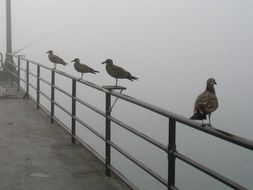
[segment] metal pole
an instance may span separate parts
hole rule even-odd
[[[168,154],[168,190],[172,190],[172,186],[173,188],[175,185],[175,157],[174,153],[176,150],[176,121],[174,119],[170,118],[169,121],[169,137]]]
[[[20,90],[20,59],[18,56],[18,74],[17,72],[18,76],[17,82],[19,82],[17,84],[18,88],[16,89]]]
[[[3,55],[4,54],[0,53],[0,70],[3,66]]]
[[[40,104],[39,106],[40,102],[40,67],[41,66],[37,65],[37,109],[41,108],[40,107]]]
[[[55,72],[56,71],[52,70],[51,77],[51,123],[55,122],[54,121],[54,107],[55,93],[55,86],[54,88],[55,84]]]
[[[12,56],[7,53],[12,53],[12,31],[11,14],[11,0],[6,0],[6,56],[4,68],[6,68],[12,71],[15,70],[8,62],[12,63],[13,61],[13,60]]]
[[[11,17],[11,0],[6,0],[6,41],[7,39],[6,44],[6,50],[7,52],[5,53],[12,53],[12,32]],[[8,57],[10,56],[6,56],[6,59],[10,58]]]
[[[29,61],[26,61],[26,94],[25,96],[28,100],[29,96]]]
[[[72,133],[72,137],[71,140],[72,144],[75,144],[76,140],[74,136],[75,136],[76,132],[76,119],[74,118],[76,115],[76,98],[75,100],[76,96],[76,80],[74,79],[72,79],[72,131],[71,129]]]
[[[105,152],[106,156],[105,154],[106,162],[106,169],[105,173],[108,178],[111,174],[111,171],[109,167],[111,164],[111,147],[109,143],[110,140],[111,142],[111,120],[107,117],[111,116],[111,95],[107,93],[106,94],[106,132],[105,136],[106,140],[105,146],[106,150]]]

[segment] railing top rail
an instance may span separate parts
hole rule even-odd
[[[82,80],[74,76],[58,70],[54,70],[57,73],[64,76],[77,81],[88,86],[103,92],[111,94],[111,95],[119,98],[126,101],[147,109],[156,113],[160,115],[162,115],[168,118],[171,118],[181,123],[196,129],[212,135],[222,139],[233,143],[251,150],[253,150],[253,141],[245,138],[240,137],[230,133],[217,129],[213,127],[205,126],[203,127],[201,123],[191,120],[190,119],[162,108],[143,101],[121,93],[113,91],[110,91],[98,85],[88,81]],[[10,54],[11,55],[25,61],[29,61],[29,62],[40,66],[48,70],[52,70],[54,69],[41,64],[25,58]]]

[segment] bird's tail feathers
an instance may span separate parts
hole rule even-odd
[[[93,69],[92,72],[92,73],[96,74],[97,73],[101,73],[98,71]]]
[[[138,80],[140,78],[133,76],[130,75],[128,79],[132,81],[134,80]]]
[[[206,114],[201,113],[198,111],[194,113],[190,118],[190,119],[195,120],[202,120],[206,119]]]

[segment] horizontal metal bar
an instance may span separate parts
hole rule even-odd
[[[39,93],[44,96],[44,97],[50,101],[51,101],[51,97],[50,97],[46,94],[40,90]]]
[[[29,75],[34,76],[32,77],[37,78],[37,75],[31,72],[29,72]]]
[[[54,104],[67,114],[72,117],[72,116],[71,112],[66,109],[65,108],[55,101],[53,101]]]
[[[17,78],[18,78],[18,75],[12,71],[7,68],[5,69],[12,75]]]
[[[28,83],[30,87],[32,87],[36,92],[37,90],[37,86],[36,88],[33,84],[29,83]]]
[[[72,97],[72,94],[71,94],[67,92],[61,88],[55,85],[53,87],[64,94],[70,97]]]
[[[106,115],[104,112],[93,106],[83,101],[79,98],[75,97],[73,97],[76,101],[85,106],[97,113],[105,117]]]
[[[27,70],[24,68],[20,67],[19,69],[22,71],[26,72]]]
[[[39,77],[39,80],[50,86],[51,86],[51,83],[44,79],[45,78]]]
[[[25,61],[29,61],[29,63],[36,65],[38,65],[45,69],[50,70],[52,70],[52,68],[46,66],[31,60],[24,58],[25,57],[20,57],[20,56],[8,53],[10,55],[17,58],[21,58],[19,59]]]
[[[253,150],[253,141],[240,137],[224,131],[207,126],[203,127],[199,122],[194,121],[182,116],[168,111],[159,107],[150,104],[145,102],[126,95],[121,94],[117,92],[113,92],[111,91],[107,93],[109,93],[113,96],[117,97],[126,101],[142,107],[159,114],[169,118],[171,118],[177,121],[178,122],[185,124],[191,127],[204,132],[212,135],[224,140],[228,141],[232,143],[248,149]]]
[[[174,152],[174,155],[179,159],[185,162],[194,167],[210,176],[211,176],[221,182],[237,190],[248,190],[248,189],[231,180],[224,176],[219,174],[216,172],[208,168],[201,164],[200,164],[193,160],[177,152]]]
[[[108,117],[108,118],[115,123],[127,130],[138,136],[152,144],[157,147],[163,150],[167,153],[168,151],[168,147],[159,142],[148,136],[143,133],[140,132],[128,125],[111,116]]]
[[[153,177],[163,184],[163,185],[168,186],[168,182],[163,178],[159,175],[155,173],[155,172],[145,165],[129,154],[114,143],[110,141],[108,143],[116,150],[119,152],[134,163],[145,171]]]
[[[26,80],[22,78],[19,78],[19,80],[20,80],[25,83],[26,83]]]
[[[74,76],[58,70],[55,70],[56,73],[69,78],[72,79],[73,79],[80,83],[85,84],[85,85],[93,88],[103,92],[107,92],[109,91],[103,88],[103,87],[91,82],[78,78]]]
[[[105,138],[101,133],[94,129],[86,123],[81,120],[77,117],[76,116],[72,118],[74,118],[74,119],[89,130],[94,134],[104,141],[105,141]]]
[[[16,67],[18,66],[12,62],[8,60],[6,60],[6,64],[7,62],[8,64],[13,66]]]
[[[7,68],[6,67],[6,71],[7,71],[12,75],[18,79],[25,83],[28,82],[26,80],[20,77],[20,79],[17,74]]]

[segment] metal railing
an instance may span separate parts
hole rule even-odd
[[[3,55],[4,54],[0,53],[0,69],[3,68]]]
[[[103,88],[103,87],[87,81],[79,79],[61,71],[55,70],[30,60],[16,56],[12,56],[17,58],[17,65],[13,64],[18,70],[17,74],[10,71],[9,72],[18,78],[18,86],[20,89],[20,81],[23,81],[26,85],[26,96],[29,97],[29,87],[33,88],[36,92],[36,99],[34,100],[38,109],[41,108],[49,114],[51,118],[51,123],[55,120],[68,130],[71,134],[71,139],[72,143],[79,141],[102,161],[105,165],[105,175],[110,176],[112,171],[117,175],[132,188],[135,189],[137,188],[117,170],[111,163],[111,148],[113,148],[123,155],[161,183],[166,186],[169,190],[179,189],[175,185],[175,166],[176,158],[188,164],[214,178],[226,185],[234,189],[242,190],[246,190],[247,188],[210,169],[205,166],[178,152],[176,148],[176,124],[179,123],[183,124],[195,129],[211,135],[250,150],[253,150],[253,141],[232,134],[212,127],[204,127],[199,123],[182,116],[132,97],[116,92]],[[112,96],[136,105],[163,116],[168,119],[169,134],[168,145],[165,145],[124,123],[111,115],[111,98]],[[168,155],[168,177],[166,180],[154,171],[121,148],[111,140],[111,124],[112,122],[158,148],[163,151]],[[76,90],[76,86],[77,82],[84,85],[104,93],[105,95],[105,112],[84,101],[77,97]],[[105,118],[105,135],[102,134],[76,116],[76,101]],[[76,135],[76,122],[78,122],[89,130],[98,137],[105,142],[105,159],[95,151],[85,142]],[[56,73],[72,80],[72,94],[55,85],[55,75]],[[55,98],[55,89],[68,96],[72,99],[72,110],[70,111],[64,108]],[[55,105],[71,117],[71,131],[54,115],[54,111]],[[40,86],[41,81],[51,87],[51,95],[49,96],[44,92],[41,91]],[[42,95],[51,102],[50,110],[47,110],[40,102],[40,96]],[[51,72],[51,82],[41,77],[41,68],[45,69]],[[37,66],[37,74],[32,73],[29,69],[30,64]],[[30,76],[36,77],[36,86],[32,85],[29,81]],[[20,67],[21,61],[26,62],[26,69]],[[26,72],[25,79],[20,77],[20,71]]]

